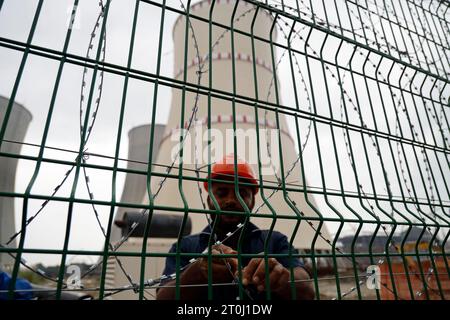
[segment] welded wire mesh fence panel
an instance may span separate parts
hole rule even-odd
[[[205,299],[217,299],[217,292],[227,292],[229,299],[281,298],[270,289],[271,257],[283,262],[290,276],[283,280],[291,299],[308,298],[305,288],[310,287],[316,299],[392,299],[401,300],[448,299],[450,295],[449,245],[450,225],[449,159],[450,73],[450,5],[448,1],[382,0],[269,0],[127,0],[40,0],[28,1],[0,0],[1,125],[0,130],[0,268],[12,277],[11,285],[0,293],[10,298],[27,291],[39,298],[69,299],[89,295],[96,299],[155,299],[158,290],[173,288],[173,298],[185,298],[189,288],[202,288]],[[241,158],[252,166],[258,186],[254,202],[247,202],[240,189],[253,186],[233,171],[222,179],[211,177],[214,164],[230,153],[236,168]],[[251,258],[264,258],[265,290],[260,295],[243,281],[242,270]],[[232,184],[239,205],[222,207],[221,196],[211,190],[219,182]],[[226,262],[229,282],[215,282],[212,270],[215,257],[236,260],[237,268]],[[188,284],[182,274],[200,260],[207,262],[207,278]],[[247,250],[250,221],[263,231],[262,250]],[[224,235],[217,231],[216,217],[226,215],[237,217]],[[20,277],[33,282],[33,289],[18,290],[15,285]],[[309,278],[298,277],[294,267],[298,258]],[[233,254],[213,251],[217,243],[233,247]],[[273,250],[271,243],[287,245],[283,250]],[[165,270],[166,259],[174,265]]]

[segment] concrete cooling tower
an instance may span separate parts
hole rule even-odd
[[[272,54],[269,42],[255,41],[255,59],[252,53],[251,37],[234,32],[234,57],[232,51],[230,31],[212,24],[213,41],[211,86],[214,93],[224,97],[211,96],[212,160],[214,161],[233,151],[233,96],[255,97],[255,86],[258,90],[260,100],[265,99],[269,90],[275,90],[271,83],[275,74],[272,68]],[[183,177],[196,177],[195,168],[201,168],[200,178],[206,177],[208,154],[207,143],[208,97],[201,94],[197,96],[195,90],[186,91],[184,101],[182,91],[174,88],[172,92],[171,108],[165,133],[160,146],[156,163],[169,166],[177,154],[180,134],[180,128],[189,128],[189,134],[184,141]],[[185,43],[186,23],[185,16],[181,15],[176,21],[173,29],[174,47],[174,76],[178,81],[186,78],[188,82],[209,87],[209,23],[193,18],[189,19],[192,27],[188,27],[187,61],[185,62]],[[280,177],[278,139],[277,122],[275,113],[271,111],[266,114],[263,108],[258,108],[258,117],[263,180],[270,185],[275,186],[277,181],[275,173]],[[238,156],[253,165],[253,169],[257,173],[256,113],[254,105],[235,103]],[[193,225],[193,233],[199,232],[208,224],[204,213],[195,213],[192,209],[203,209],[207,194],[204,190],[200,191],[202,183],[184,178],[181,184],[184,198],[186,199]],[[284,169],[285,174],[298,158],[296,150],[296,138],[291,135],[284,115],[279,113],[279,123]],[[180,208],[179,215],[184,207],[178,179],[169,178],[164,183],[155,201],[156,206],[167,206]],[[250,33],[255,7],[241,0],[235,13],[234,28]],[[213,21],[225,26],[231,26],[232,17],[235,1],[216,0],[212,15]],[[261,9],[254,23],[254,35],[269,40],[273,19],[270,14]],[[303,220],[293,242],[296,248],[309,250],[316,232]],[[277,215],[297,216],[295,212],[288,205],[282,191],[278,191],[268,200]],[[289,196],[306,216],[317,216],[305,200],[303,193],[297,192],[289,192]],[[274,230],[281,231],[290,238],[293,233],[296,220],[277,218]],[[211,6],[209,1],[201,1],[191,6],[191,13],[209,20]],[[269,228],[273,220],[273,213],[265,206],[258,211],[268,216],[263,218],[254,217],[250,220],[261,228]],[[298,161],[288,181],[302,182],[300,165]],[[319,237],[315,245],[314,250],[330,250],[329,245]],[[152,177],[152,191],[157,192],[161,178]],[[179,174],[179,162],[169,173],[176,176]],[[325,224],[320,232],[329,239],[329,234]],[[275,92],[271,91],[268,102],[275,103]],[[256,208],[262,203],[261,192],[257,195]],[[256,66],[257,84],[254,79],[253,62]],[[192,110],[198,108],[190,126]],[[309,195],[308,200],[315,206],[314,196]],[[232,65],[233,59],[235,64],[235,78],[233,79]],[[263,191],[266,197],[271,193],[271,189],[267,189]],[[159,172],[164,173],[166,168],[154,168]],[[276,40],[276,28],[271,36]],[[148,203],[147,196],[143,196],[143,202]],[[235,93],[233,94],[233,80],[235,80]],[[181,124],[183,112],[185,121]],[[156,210],[158,213],[166,211]]]
[[[128,134],[129,140],[127,169],[132,170],[136,170],[147,171],[147,161],[149,153],[150,142],[149,144],[151,125],[141,125],[130,130]],[[127,173],[125,181],[124,187],[120,201],[124,203],[139,203],[146,194],[147,187],[146,184],[147,176],[139,174]],[[165,129],[165,125],[157,124],[154,127],[154,134],[153,157],[152,162],[154,163],[158,154],[159,145]],[[118,241],[122,235],[121,233],[121,229],[114,225],[112,226],[111,241],[114,242]],[[124,213],[129,210],[129,208],[119,207],[114,220],[122,220]]]
[[[22,147],[21,143],[23,141],[32,117],[31,113],[20,104],[14,103],[9,117],[4,139],[1,146],[1,152],[6,154],[19,155]],[[3,246],[16,231],[15,220],[14,197],[0,197],[0,242]],[[18,159],[16,158],[0,156],[0,192],[15,192],[15,182]],[[11,256],[5,253],[0,253],[0,269],[9,270],[12,266],[14,262]],[[0,97],[0,124],[3,124],[4,119],[9,100],[4,97]],[[13,240],[7,247],[15,248],[17,243]],[[7,142],[13,141],[17,143]]]
[[[189,208],[191,234],[199,232],[208,224],[204,213],[196,213],[194,209],[204,209],[207,194],[202,188],[203,183],[190,179],[196,177],[195,169],[199,169],[199,177],[206,178],[208,101],[206,96],[186,90],[184,102],[182,91],[173,89],[167,126],[155,126],[155,137],[153,155],[153,171],[167,174],[167,167],[171,167],[179,150],[180,128],[190,128],[184,144],[182,180],[174,179],[180,172],[180,163],[176,161],[169,173],[172,177],[166,178],[161,188],[162,177],[152,176],[152,193],[158,193],[154,205],[175,208],[179,211],[155,209],[152,224],[163,215],[182,216],[184,206],[179,187],[181,183],[184,198]],[[184,70],[186,20],[183,14],[176,21],[173,28],[174,50],[174,78],[209,87],[208,73],[209,64],[208,47],[209,24],[195,19],[190,19],[186,66]],[[271,52],[269,44],[259,41],[255,43],[255,59],[253,59],[250,38],[235,33],[234,56],[235,65],[236,95],[255,98],[255,85],[253,73],[253,60],[255,60],[257,76],[257,88],[262,97],[268,95],[274,75],[271,65]],[[274,187],[281,172],[277,165],[279,161],[278,152],[278,134],[281,135],[282,154],[286,172],[298,157],[294,140],[289,131],[284,116],[280,113],[278,133],[275,115],[258,108],[258,123],[260,128],[262,172],[264,181],[271,181]],[[233,96],[232,58],[230,33],[219,27],[212,26],[214,49],[212,55],[212,90],[228,93],[228,98]],[[231,100],[212,97],[211,102],[211,133],[216,144],[212,143],[212,162],[233,151],[233,114]],[[235,111],[238,156],[253,165],[253,170],[257,172],[256,116],[254,107],[236,103]],[[134,128],[129,132],[129,159],[147,162],[148,156],[150,125]],[[121,202],[148,204],[145,175],[127,174]],[[163,237],[153,232],[147,242],[147,252],[165,253],[176,240],[178,229]],[[116,260],[110,257],[107,266],[107,287],[112,288],[129,285],[127,278]],[[216,22],[229,27],[235,1],[216,0],[212,18]],[[136,210],[128,208],[119,208],[115,218],[116,223],[113,227],[112,242],[119,240],[122,235],[126,234],[130,224],[123,221]],[[315,231],[303,221],[295,237],[294,246],[302,250],[310,250]],[[249,32],[253,14],[243,14],[254,10],[253,6],[241,1],[235,16],[239,18],[234,28]],[[262,10],[255,21],[254,28],[256,36],[268,39],[273,18]],[[295,213],[287,204],[281,192],[277,192],[268,200],[275,213],[295,217]],[[122,266],[133,280],[140,278],[140,257],[121,257]],[[165,258],[147,258],[145,278],[157,278],[162,274]],[[142,252],[142,234],[129,238],[118,250],[125,252]],[[296,220],[278,218],[274,228],[290,237],[293,233]],[[305,215],[316,216],[305,201],[303,194],[290,192],[290,197]],[[273,220],[273,216],[266,206],[259,211],[267,216],[263,218],[252,217],[251,221],[261,228],[269,228]],[[191,6],[191,13],[209,19],[210,1],[201,1]],[[287,181],[302,181],[298,162]],[[119,294],[112,299],[137,299],[137,295],[130,290]],[[320,251],[331,248],[319,237],[313,249]],[[130,162],[127,168],[145,170],[146,165]],[[256,208],[262,203],[261,192],[257,195]],[[329,237],[325,224],[320,231],[325,237]],[[269,102],[275,103],[275,93],[271,92]],[[270,195],[272,189],[265,189],[266,198]],[[318,266],[329,264],[318,259]],[[314,198],[310,195],[308,201],[315,205]],[[269,140],[270,157],[266,147]],[[179,228],[178,224],[170,227]]]

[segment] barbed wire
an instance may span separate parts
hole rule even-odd
[[[97,118],[103,92],[104,76],[104,70],[102,69],[99,75],[100,79],[100,83],[98,87],[98,94],[95,100],[97,106],[91,116],[91,123],[88,128],[87,135],[84,144],[86,146]],[[79,125],[80,129],[80,139],[83,135],[83,126],[82,122],[83,108],[82,102],[83,103],[85,94],[84,91],[86,87],[86,82],[85,77],[87,73],[87,67],[85,66],[83,71],[83,75],[81,88],[80,109],[80,121]],[[87,51],[86,58],[89,59],[89,54],[93,47],[92,43],[96,35],[97,30],[99,26],[99,22],[102,17],[105,8],[102,0],[99,3],[101,10],[98,17],[91,35],[89,46]],[[117,263],[121,271],[131,286],[136,288],[137,284],[134,283],[132,277],[126,270],[122,262],[119,257],[113,255],[113,258]],[[84,180],[88,195],[90,200],[94,201],[94,194],[90,185],[90,179],[88,175],[86,166],[83,166],[83,172]],[[101,223],[97,209],[94,202],[91,203],[91,207],[94,213],[98,225],[104,238],[107,239],[107,233]],[[102,56],[101,62],[104,63],[106,55],[106,25],[105,27],[103,35],[103,46],[100,48]],[[108,248],[113,250],[113,245],[108,240]],[[82,163],[86,164],[89,157],[85,156]],[[134,45],[130,42],[130,46]],[[111,6],[112,0],[109,3]],[[143,299],[146,299],[145,295]]]
[[[308,189],[315,190],[325,190],[326,193],[338,192],[342,191],[344,195],[357,195],[357,191],[351,191],[339,189],[331,188],[326,188],[315,186],[308,185]],[[371,197],[378,196],[379,199],[384,200],[383,197],[387,198],[390,197],[395,200],[396,198],[401,199],[402,197],[401,195],[387,194],[381,194],[379,193],[375,194],[366,192],[367,197]],[[115,159],[115,157],[97,153],[89,152],[86,150],[83,154],[87,157],[91,158],[95,157],[109,159]],[[149,162],[130,159],[118,157],[119,162],[120,161],[138,164],[147,165],[149,164]],[[23,142],[4,139],[3,141],[5,142],[24,145],[35,147],[40,147],[40,145],[31,143],[27,143]],[[52,147],[47,145],[44,148],[61,151],[69,153],[78,153],[78,151],[56,147]],[[293,180],[289,182],[285,182],[286,186],[296,187],[301,188],[305,186],[302,184],[298,184],[299,180]],[[277,185],[277,181],[265,179],[262,179],[262,183],[263,181],[269,189],[268,185]],[[155,162],[151,165],[158,167],[166,168],[170,167],[169,165]],[[441,201],[444,206],[450,206],[450,201],[443,200]],[[185,167],[183,170],[195,173],[196,169],[192,169]],[[197,169],[199,173],[207,174],[207,172],[200,167]],[[235,175],[229,174],[223,174],[224,177],[229,177],[231,178]],[[416,200],[427,200],[427,198],[417,197]],[[177,166],[173,166],[173,169],[181,169]],[[52,194],[49,199],[53,197]],[[435,202],[439,200],[434,200]]]
[[[323,18],[314,13],[308,5],[302,0],[297,0],[297,3],[301,3],[303,8],[304,8],[310,13],[307,13],[296,8],[290,6],[279,1],[273,0],[273,3],[268,5],[277,9],[280,8],[291,11],[300,17],[303,16],[307,17],[314,23],[316,23],[321,26],[326,26],[331,30],[340,32],[342,34],[346,32],[361,40],[365,41],[367,45],[374,45],[379,49],[384,48],[383,53],[390,54],[389,50],[395,50],[400,57],[407,57],[410,59],[416,59],[417,64],[423,63],[428,64],[436,64],[436,60],[441,60],[445,53],[445,52],[440,55],[438,59],[434,59],[428,60],[426,55],[423,54],[425,61],[421,61],[418,56],[405,50],[401,50],[394,44],[390,43],[384,35],[374,28],[374,23],[372,28],[364,24],[364,23],[360,17],[351,7],[347,7],[348,11],[352,14],[355,19],[360,22],[362,26],[359,28],[352,26],[351,30],[340,25],[337,25],[329,22],[327,17]],[[407,27],[408,23],[413,24],[413,22],[398,16],[394,9],[377,6],[377,9],[382,9],[384,13],[389,11],[398,21],[403,21],[405,25],[402,27],[410,32],[409,28]],[[371,15],[381,17],[367,8],[363,12],[370,21],[371,21]],[[371,30],[374,34],[374,38],[369,40],[365,34],[364,30]],[[417,49],[421,48],[424,40],[429,40],[424,37],[418,41],[423,41],[412,45]],[[434,36],[429,30],[423,29],[424,33],[432,37]],[[385,40],[386,44],[378,43],[378,39]],[[358,30],[363,30],[363,35],[357,33]],[[436,67],[437,70],[446,71]],[[415,17],[419,17],[413,12],[412,12]],[[387,20],[392,22],[388,16]]]
[[[92,116],[92,121],[89,127],[85,141],[81,141],[83,128],[82,125],[82,106],[84,99],[84,89],[86,85],[85,77],[87,73],[87,67],[84,67],[83,71],[80,104],[80,149],[84,149],[84,147],[87,143],[94,124],[100,103],[103,83],[103,69],[100,73],[101,83],[98,89],[98,96],[96,99],[96,108]],[[50,198],[44,201],[39,209],[36,213],[26,220],[25,226],[13,235],[10,238],[6,244],[7,246],[9,244],[28,227],[31,222],[35,220],[68,179],[75,166],[74,164],[65,174],[61,181],[54,189]],[[89,54],[93,47],[93,42],[99,27],[99,21],[103,18],[105,6],[103,0],[99,0],[98,4],[100,8],[100,11],[98,15],[93,29],[91,33],[88,48],[86,54],[86,59],[89,59]],[[54,279],[46,274],[45,270],[39,269],[35,270],[34,268],[26,264],[25,260],[21,258],[21,264],[34,273],[50,281],[58,283],[58,279]],[[75,17],[78,7],[74,6],[72,13],[72,21],[70,21],[69,30],[73,27]],[[105,57],[106,35],[103,39],[103,50],[102,62],[104,62]],[[86,155],[82,154],[81,156],[77,156],[74,161],[76,162],[79,160],[83,161]],[[63,280],[61,284],[66,285]],[[3,248],[5,246],[0,244]],[[105,32],[106,34],[106,27]]]
[[[314,227],[312,223],[313,222],[308,221],[308,222],[319,235],[323,238],[329,242],[331,242],[327,239],[325,239],[321,232],[320,232],[316,229]],[[236,232],[240,229],[240,226],[239,228],[235,230],[235,232],[231,232],[230,235],[234,234]],[[270,89],[272,85],[273,82],[272,82],[269,88],[268,98],[270,95]],[[292,167],[293,168],[295,167],[295,163],[301,158],[299,157],[294,163]],[[269,154],[269,158],[270,156],[270,150],[268,143],[267,145]],[[266,110],[265,116],[267,115],[267,111]],[[203,205],[204,207],[203,198],[202,200]],[[288,172],[290,173],[292,170],[292,169]],[[274,170],[276,177],[276,171]],[[280,180],[277,176],[278,180],[279,182]],[[200,186],[199,185],[197,181],[198,187]],[[201,190],[199,187],[200,193],[201,191]],[[275,192],[278,190],[274,190]],[[208,222],[210,222],[209,220],[208,218]],[[308,46],[310,45],[308,44],[307,44]],[[283,57],[282,55],[281,59]],[[266,119],[265,123],[267,121]],[[278,66],[279,62],[277,65]],[[283,32],[284,34],[284,31]],[[303,80],[303,77],[302,78]],[[305,88],[306,90],[306,87]],[[309,134],[308,135],[309,137]],[[295,205],[295,202],[294,203]]]
[[[216,283],[208,284],[210,283],[187,284],[180,284],[179,287],[189,288],[190,287],[205,287],[211,285],[215,287],[226,286],[235,286],[235,282],[229,282],[227,283]],[[24,292],[47,293],[51,293],[55,292],[55,288],[32,288],[30,289],[15,289],[14,292],[20,293]],[[61,291],[68,292],[92,292],[99,291],[100,287],[87,287],[83,288],[74,288],[72,289],[66,288]],[[129,290],[133,290],[133,288],[129,286],[123,286],[119,287],[112,287],[103,289],[106,291]],[[393,272],[391,273],[378,273],[377,276],[388,276],[392,275],[397,276],[408,275],[404,272]],[[156,286],[148,287],[148,289],[171,288],[176,288],[176,285],[164,284]],[[299,279],[292,281],[287,281],[287,283],[309,283],[314,281],[314,279]],[[374,274],[361,273],[357,275],[360,278],[373,278]],[[334,281],[336,277],[320,277],[316,280],[321,281]],[[356,277],[353,275],[349,275],[345,276],[339,276],[339,279],[343,280],[348,279],[353,279]],[[0,290],[0,293],[4,293],[8,292],[8,290]],[[447,273],[438,273],[441,275],[447,275]]]
[[[180,155],[182,149],[187,135],[187,133],[183,136],[180,148],[176,156],[171,165],[167,168],[166,172],[166,176],[158,183],[158,189],[152,197],[154,201],[155,200],[167,179],[167,176],[173,168]],[[120,239],[112,248],[111,252],[116,252],[128,239],[137,227],[142,219],[140,219],[138,222],[134,222],[131,227],[127,234]],[[188,125],[185,132],[189,132],[191,126],[198,109],[198,99],[199,93],[197,90],[194,100],[194,106],[191,110],[191,114],[189,118]],[[196,57],[200,62],[199,48],[194,29],[189,19],[188,20],[188,28],[192,32],[191,36],[193,41]],[[86,272],[81,276],[81,279],[85,277],[103,263],[103,261],[100,261],[95,264]],[[200,85],[202,72],[201,68],[199,68],[196,73],[197,75],[197,87]],[[148,209],[141,210],[141,217],[143,218],[148,211]],[[184,5],[182,1],[180,0],[180,4],[184,11],[188,12]],[[138,286],[134,286],[136,294],[138,291]],[[105,298],[107,297],[105,294]]]
[[[347,151],[350,160],[352,165],[353,170],[356,170],[356,167],[352,160],[351,153],[349,149],[349,143],[346,139],[345,143],[346,143]],[[378,147],[376,147],[376,143],[371,136],[371,135],[368,136],[372,139],[373,145],[377,150],[377,154],[380,158]],[[358,284],[355,288],[352,288],[351,292],[347,292],[342,295],[342,297],[344,297],[357,289],[358,289],[359,292]],[[361,113],[359,112],[358,111],[358,115],[363,126],[363,127],[367,127],[367,126],[362,119]],[[351,102],[353,106],[355,111],[359,108],[354,104],[349,96],[348,97],[349,101]],[[389,236],[386,229],[384,225],[381,224],[381,226],[387,237],[388,236]],[[396,250],[399,250],[397,245],[392,241],[389,245],[393,245]],[[378,217],[373,210],[373,206],[369,203],[369,207],[370,207],[373,214],[378,218]],[[433,270],[431,267],[428,272],[428,275],[427,277],[429,281],[429,278]],[[332,78],[336,78],[333,73],[329,70],[328,66],[326,66],[326,69],[332,74]],[[315,51],[310,47],[308,43],[305,43],[305,45],[313,50],[313,54],[317,55]],[[359,184],[359,188],[360,188],[364,195],[364,191],[362,185],[363,184]],[[344,81],[340,82],[342,83],[337,82],[342,88],[344,84]],[[341,104],[341,119],[343,118],[342,103]],[[311,224],[310,224],[313,229],[317,232],[319,231]],[[431,230],[429,225],[427,229],[430,234],[431,234]],[[380,260],[378,264],[382,264],[385,260]],[[358,15],[357,17],[352,10],[350,10],[357,19],[358,19]],[[417,292],[416,294],[420,296],[423,292]],[[345,131],[343,128],[344,136],[346,138]],[[361,20],[362,25],[365,27],[363,21]],[[280,179],[278,176],[277,179],[280,183]],[[321,236],[323,240],[327,240],[329,239],[325,239]],[[298,10],[294,9],[295,11],[299,13]],[[355,46],[355,50],[359,47]],[[368,202],[368,198],[364,199]],[[275,193],[279,190],[274,190]],[[304,7],[308,8],[308,5]],[[343,94],[346,94],[345,90]],[[285,24],[288,25],[287,21]],[[269,150],[269,145],[268,147],[268,152]],[[432,178],[428,177],[430,181],[430,179]],[[374,67],[376,67],[375,65],[374,63]],[[376,33],[376,31],[373,32]],[[387,80],[384,81],[387,82]],[[413,199],[412,196],[411,199]],[[397,145],[399,144],[398,142]],[[270,157],[270,152],[269,155]],[[389,182],[388,185],[389,187]],[[425,285],[426,287],[426,282]]]
[[[333,27],[337,29],[344,30],[355,34],[354,30],[346,30],[341,26],[333,25],[321,18],[314,14],[310,8],[301,0],[298,2],[302,3],[303,7],[310,11],[312,19],[317,19],[323,25],[326,23],[329,27]],[[275,8],[281,7],[289,9],[296,13],[305,15],[305,13],[301,12],[297,9],[289,6],[285,4],[278,2],[279,5],[275,4],[271,5]],[[285,179],[287,178],[300,160],[300,155],[294,162],[288,172]],[[350,8],[349,10],[357,20],[360,20],[364,28],[368,28],[360,18]],[[271,159],[270,148],[270,143],[268,138],[266,136],[267,144],[266,144],[269,157]],[[278,176],[275,169],[272,167],[276,177],[280,187],[281,185],[281,180]],[[381,36],[382,39],[384,39],[375,28],[372,24],[372,29],[376,35]],[[280,24],[278,24],[279,28],[283,33],[286,40],[286,33],[285,33]],[[301,79],[305,87],[305,92],[308,94],[307,88],[302,76]],[[280,17],[280,21],[281,19],[287,27],[289,25],[284,19]],[[266,204],[262,203],[260,207],[257,208],[256,213]],[[313,50],[314,55],[317,53],[312,49],[307,42],[306,46]],[[389,44],[393,49],[398,50],[395,45]],[[274,192],[269,195],[269,199],[276,193],[276,189]],[[305,145],[309,136],[310,126],[308,132],[307,139],[306,137]],[[270,90],[273,84],[273,77],[269,89]],[[295,34],[296,36],[301,31],[296,31]],[[267,109],[265,112],[265,118],[267,115]],[[326,66],[326,69],[329,70],[328,66]],[[303,39],[300,35],[300,39],[303,40]],[[388,43],[387,38],[385,43]],[[310,97],[307,97],[308,102]],[[274,163],[271,161],[271,166]],[[331,77],[334,77],[333,73]],[[283,56],[284,54],[286,51],[284,51]],[[270,92],[268,96],[269,98]],[[343,81],[342,84],[343,87]],[[356,108],[356,106],[353,107]],[[278,1],[273,1],[276,2]],[[268,97],[267,100],[268,102]],[[266,134],[267,136],[267,131]]]
[[[91,123],[88,128],[86,139],[80,142],[85,146],[89,139],[91,133],[94,126],[101,100],[103,85],[104,70],[101,70],[100,75],[101,82],[98,88],[98,95],[95,101],[96,107],[91,116]],[[101,9],[96,21],[93,31],[91,32],[89,44],[85,58],[89,59],[89,54],[93,47],[93,41],[96,35],[100,20],[103,16],[105,7],[102,0],[100,0],[99,5]],[[84,89],[86,85],[85,77],[87,73],[87,66],[83,70],[80,104],[80,138],[83,132],[82,119],[83,111],[82,107],[84,100]],[[58,282],[58,280],[50,277],[42,269],[35,270],[26,264],[24,258],[20,261],[26,268],[51,281]],[[117,250],[128,238],[132,234],[139,223],[135,223],[127,235],[121,239],[117,245],[113,246],[109,242],[109,245],[113,252]],[[94,196],[89,185],[90,181],[86,171],[86,167],[83,167],[84,177],[90,200],[94,201]],[[134,284],[130,275],[125,270],[119,258],[114,256],[125,276],[132,286],[136,289],[136,284]],[[106,239],[106,234],[104,229],[100,222],[96,208],[94,203],[91,203],[98,225]],[[75,166],[72,166],[65,176],[61,183],[56,187],[51,197],[52,198],[64,183]],[[38,212],[31,218],[27,221],[26,228],[51,200],[47,199],[43,204]],[[195,105],[192,111],[188,128],[191,126],[193,117],[196,112],[199,92],[197,92],[195,100]],[[102,263],[96,263],[90,267],[88,271],[81,276],[80,280],[89,274],[98,267]],[[199,52],[197,43],[192,25],[189,20],[189,26],[192,31],[192,35],[195,44],[197,57],[199,57]],[[106,50],[106,36],[103,34],[102,58],[102,62],[104,62]],[[176,161],[180,152],[178,152],[177,158],[173,161],[172,166],[168,167],[166,173],[169,173]],[[22,231],[21,230],[11,237],[9,242],[13,241]],[[165,180],[159,183],[159,188],[155,195],[157,196]],[[198,73],[198,85],[200,84],[201,78],[201,69]],[[85,165],[87,157],[83,154],[82,158]],[[146,208],[142,213],[143,217],[147,210]],[[186,10],[183,4],[180,0],[181,6]],[[110,0],[109,3],[113,2]],[[66,285],[63,281],[65,287]]]
[[[343,297],[347,296],[348,295],[355,290],[357,290],[355,289],[353,290],[352,290],[349,292],[344,293],[342,296]],[[234,232],[232,233],[229,235],[234,234]],[[240,229],[239,228],[237,229],[236,230],[236,231]],[[317,229],[316,232],[318,232]],[[223,243],[225,241],[224,239]],[[385,229],[384,230],[387,232]],[[383,225],[382,227],[384,227]],[[381,264],[380,262],[379,264]],[[420,294],[419,292],[418,294]]]
[[[198,91],[196,97],[195,101],[193,110],[192,111],[188,128],[190,128],[192,121],[192,119],[196,120],[197,118],[197,113],[198,105],[197,107],[198,99],[198,93],[199,95]],[[96,116],[98,111],[99,101],[97,101],[97,107],[94,112],[95,116],[93,114],[91,125],[89,126],[88,133],[87,137],[89,137],[92,130],[92,128],[95,122]],[[83,167],[86,181],[86,184],[90,198],[93,202],[93,199],[94,201],[93,194],[91,198],[91,194],[89,184],[89,178],[85,170],[87,168]],[[73,167],[65,174],[63,182],[58,185],[59,187],[55,188],[54,192],[51,197],[53,197],[67,178],[70,173],[73,169],[75,167]],[[155,197],[157,196],[167,178],[167,176],[166,176],[159,185],[159,188],[155,195]],[[40,213],[45,205],[51,200],[46,200],[45,204],[44,204],[35,216],[28,222],[27,220],[27,225]],[[97,221],[103,233],[104,230],[98,218],[98,214],[93,204],[94,211],[97,219]],[[199,71],[197,72],[198,76],[198,82],[201,82],[201,74],[204,72],[201,67],[199,67]],[[200,186],[199,181],[197,181],[198,187],[202,201],[203,206],[205,207],[202,196],[201,195],[201,190]],[[189,20],[189,27],[192,28],[193,37],[195,44],[196,42],[193,28]],[[169,165],[168,171],[166,173],[168,174],[174,167],[175,160],[170,167]],[[195,165],[196,169],[195,172],[199,174],[197,159]],[[441,109],[441,113],[438,121],[439,123],[441,119],[442,121],[443,109]],[[103,72],[102,70],[101,77],[101,85],[102,87],[103,81]],[[83,154],[83,163],[86,164],[86,163],[85,154]],[[136,225],[130,229],[134,229],[129,233],[130,235],[137,226],[137,223]],[[81,119],[82,113],[82,109],[80,107],[80,121]],[[113,251],[116,251],[120,245],[114,247]],[[186,13],[186,11],[187,11],[182,2],[181,1],[182,6]],[[243,226],[236,228],[236,232]],[[197,53],[197,57],[200,62],[199,55]],[[198,46],[195,46],[196,50],[198,50]],[[296,62],[300,73],[300,68]],[[143,211],[145,215],[145,212],[149,209],[147,209]],[[306,84],[305,86],[305,90],[307,93]],[[79,129],[83,130],[82,125]],[[83,76],[83,85],[84,83],[84,74]],[[124,241],[125,241],[129,238],[127,237],[126,237]],[[269,96],[270,94],[270,87],[269,89]],[[309,129],[308,131],[308,137],[309,135]],[[431,165],[428,162],[427,165]],[[226,237],[226,239],[221,242],[223,242],[227,239]],[[277,62],[277,68],[278,66],[279,62],[278,64]],[[184,142],[184,137],[183,139],[183,144]],[[282,28],[279,25],[280,29]],[[177,159],[179,154],[178,152]],[[302,3],[304,2],[300,0]],[[91,41],[92,43],[92,39],[91,37]],[[101,91],[101,87],[99,88]],[[101,99],[101,95],[100,93],[100,97]],[[432,188],[429,189],[432,190]],[[321,233],[320,234],[322,237]],[[92,269],[93,270],[96,268]]]

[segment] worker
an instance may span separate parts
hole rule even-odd
[[[235,300],[239,295],[239,284],[243,286],[243,300],[262,300],[266,299],[265,260],[263,256],[265,240],[269,237],[267,254],[288,254],[290,246],[286,236],[279,232],[260,229],[249,221],[245,210],[235,193],[234,175],[235,176],[234,154],[229,154],[220,161],[212,165],[210,178],[217,181],[211,181],[211,193],[214,197],[220,209],[218,214],[211,214],[211,223],[200,233],[183,237],[180,242],[180,253],[201,253],[208,249],[208,243],[212,238],[212,254],[228,254],[234,257],[221,258],[213,257],[211,265],[212,270],[213,300]],[[292,266],[294,285],[297,299],[314,299],[314,292],[311,283],[309,274],[300,260],[294,257],[268,257],[269,285],[272,299],[292,299],[291,280],[290,270]],[[189,300],[193,299],[208,300],[208,257],[197,258],[194,263],[191,256],[180,256],[180,268],[187,266],[179,275],[180,299]],[[258,188],[258,184],[251,167],[247,162],[237,158],[237,169],[239,194],[249,211],[253,209]],[[175,299],[176,290],[174,278],[162,282],[157,291],[157,300]],[[176,272],[176,256],[168,256],[162,276],[168,276]],[[237,254],[238,245],[241,240],[241,253],[248,254],[257,254],[261,253],[260,257],[248,258],[242,256],[242,279],[239,278]],[[207,203],[210,210],[217,211],[212,198],[208,194]],[[170,253],[176,252],[176,242],[170,249]],[[208,192],[208,181],[204,181],[204,188]],[[222,244],[214,245],[217,240],[224,240]],[[211,236],[211,229],[214,228],[216,236]],[[243,227],[238,228],[242,223]]]

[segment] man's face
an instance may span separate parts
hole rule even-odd
[[[229,211],[246,212],[240,203],[235,193],[235,185],[231,183],[213,182],[211,190],[215,197],[221,211]],[[235,230],[237,225],[245,220],[245,215],[240,216],[234,215],[221,214],[218,218],[217,227],[220,231],[227,232]],[[251,212],[254,206],[255,199],[252,188],[247,186],[239,186],[239,192],[241,197]],[[207,202],[210,210],[215,210],[213,202],[208,195]],[[214,216],[211,217],[214,221]]]

